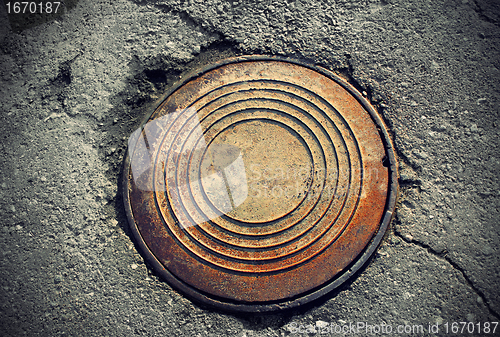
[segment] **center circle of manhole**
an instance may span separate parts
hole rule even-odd
[[[231,126],[214,139],[214,144],[225,144],[233,147],[241,156],[246,168],[245,172],[247,187],[244,199],[232,201],[238,203],[238,207],[231,206],[232,210],[225,212],[226,216],[243,223],[258,223],[262,224],[282,218],[297,208],[306,195],[310,186],[310,180],[312,165],[307,147],[296,132],[285,125],[266,119],[255,120],[251,119]],[[225,163],[223,158],[233,158],[227,153],[222,153],[222,158],[214,157],[214,153],[218,154],[217,150],[208,145],[206,159],[209,165],[212,161],[222,163],[226,167],[232,163]],[[209,199],[213,204],[217,204],[210,195]],[[204,172],[206,176],[210,172]],[[210,186],[204,190],[210,190]],[[227,191],[222,191],[224,195]]]
[[[172,87],[144,123],[130,137],[123,178],[125,207],[133,235],[150,265],[173,286],[193,299],[225,309],[250,312],[268,311],[292,307],[314,300],[342,284],[366,262],[378,246],[390,222],[397,194],[397,170],[393,147],[384,125],[376,111],[357,90],[340,77],[325,69],[292,60],[261,56],[248,56],[225,60],[195,72]]]

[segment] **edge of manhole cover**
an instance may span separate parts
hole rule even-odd
[[[260,312],[292,308],[317,299],[343,284],[361,268],[378,247],[392,218],[397,196],[397,163],[392,143],[381,117],[366,99],[349,83],[329,70],[294,60],[265,56],[243,56],[223,60],[192,73],[174,85],[131,137],[123,171],[123,197],[129,224],[135,240],[150,266],[175,288],[194,300],[229,311]]]

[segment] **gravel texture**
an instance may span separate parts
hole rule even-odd
[[[261,0],[249,1],[189,0],[84,0],[68,2],[63,14],[49,20],[29,21],[8,13],[4,5],[0,12],[0,211],[0,336],[268,336],[313,335],[334,325],[357,324],[424,325],[425,333],[414,331],[403,335],[442,336],[446,322],[491,322],[500,320],[500,185],[500,91],[500,2],[493,0],[380,0],[349,1]],[[128,138],[161,94],[188,70],[231,55],[262,54],[288,56],[316,64],[345,75],[379,108],[392,134],[400,165],[400,196],[397,211],[386,238],[368,267],[342,288],[319,301],[293,311],[261,315],[233,315],[191,303],[150,271],[137,250],[128,230],[118,186]],[[439,324],[439,333],[428,333],[429,324]]]

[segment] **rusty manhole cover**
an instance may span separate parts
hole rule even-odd
[[[174,86],[151,115],[130,138],[124,173],[124,197],[128,218],[137,243],[153,268],[179,290],[194,299],[226,309],[253,312],[290,308],[315,299],[340,285],[362,266],[378,246],[392,216],[397,190],[395,155],[385,127],[373,107],[348,83],[327,70],[293,61],[276,58],[254,56],[230,59],[201,70]]]

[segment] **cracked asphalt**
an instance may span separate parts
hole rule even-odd
[[[45,20],[8,14],[5,0],[0,13],[0,212],[0,335],[5,336],[277,336],[321,334],[328,327],[354,324],[423,326],[426,331],[408,330],[399,336],[446,336],[452,322],[474,322],[473,333],[459,331],[456,335],[486,335],[485,323],[500,320],[500,185],[500,119],[500,2],[492,0],[360,0],[256,0],[252,1],[192,0],[92,0],[68,1],[61,15]],[[370,264],[342,288],[315,302],[292,311],[250,315],[224,313],[191,302],[156,276],[145,264],[130,236],[118,184],[128,139],[163,92],[190,69],[227,57],[248,54],[284,55],[324,67],[345,76],[367,96],[383,116],[395,143],[400,167],[400,194],[396,213],[385,238]],[[438,324],[439,331],[429,331],[428,326]],[[357,335],[370,335],[364,329]]]

